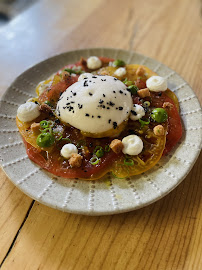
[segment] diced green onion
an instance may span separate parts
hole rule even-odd
[[[86,146],[86,141],[84,140],[80,140],[77,144],[76,146],[78,147],[85,146]]]
[[[41,128],[43,128],[44,129],[49,127],[49,122],[45,120],[41,121],[40,124]]]
[[[56,141],[60,141],[61,140],[63,135],[62,135],[58,138],[56,138]]]
[[[104,150],[102,149],[98,150],[97,149],[96,153],[95,153],[98,158],[105,156],[104,155]]]
[[[133,159],[129,158],[125,158],[124,161],[124,165],[129,166],[133,166],[134,164],[134,163]]]
[[[128,86],[127,88],[131,93],[132,94],[136,94],[138,90],[139,90],[137,86],[133,85]]]
[[[147,107],[151,107],[149,106],[151,105],[149,101],[145,101],[143,104],[143,106]]]
[[[46,104],[52,107],[52,103],[51,105],[50,101],[46,100],[48,101],[43,102]]]
[[[125,66],[126,65],[124,61],[119,59],[118,59],[114,61],[113,64],[114,67],[118,67]]]
[[[106,151],[104,152],[110,152],[110,146],[108,145],[106,145],[104,150]]]
[[[147,121],[145,121],[141,119],[139,119],[139,121],[141,125],[141,127],[145,127],[144,126],[149,124],[150,122],[149,118]]]
[[[62,138],[60,139],[68,142],[71,143],[71,139],[69,138]]]
[[[49,133],[42,133],[39,135],[38,136],[36,141],[38,146],[41,147],[48,147],[52,145],[53,145],[53,144],[55,140],[53,135]]]
[[[127,79],[126,77],[123,82],[125,84],[126,84],[128,80]]]
[[[90,163],[93,165],[97,165],[99,162],[100,161],[98,157],[97,156],[94,156],[90,159]]]
[[[76,70],[68,68],[65,68],[64,71],[66,71],[70,73],[70,74],[74,73],[75,74],[81,74],[85,72],[82,70]]]
[[[99,150],[103,150],[104,149],[100,146],[96,146],[93,152],[96,153],[98,149]]]
[[[133,84],[133,82],[132,81],[128,81],[126,77],[125,80],[122,82],[126,85],[129,86]]]

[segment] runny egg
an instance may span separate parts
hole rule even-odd
[[[78,81],[67,88],[65,92],[61,96],[57,104],[56,113],[62,122],[69,124],[82,131],[83,134],[87,136],[96,137],[115,136],[121,132],[128,120],[133,104],[130,92],[126,88],[125,84],[116,78],[111,76],[99,76],[89,73],[85,74],[82,74]]]

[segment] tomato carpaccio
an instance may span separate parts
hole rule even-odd
[[[111,169],[113,163],[123,159],[124,156],[122,152],[117,155],[111,150],[105,152],[104,156],[100,158],[100,162],[94,166],[90,161],[93,155],[96,145],[100,146],[104,149],[109,145],[113,138],[95,138],[85,137],[85,144],[80,145],[79,152],[83,156],[82,165],[78,168],[73,168],[68,164],[68,160],[64,159],[60,154],[60,150],[65,143],[64,141],[57,142],[54,148],[51,152],[47,152],[42,149],[37,148],[30,144],[25,136],[27,129],[26,125],[21,124],[20,126],[18,125],[20,131],[24,138],[23,138],[27,153],[30,159],[43,168],[57,176],[61,176],[67,178],[79,178],[88,180],[97,179],[101,177],[110,171],[117,172],[112,170]],[[181,121],[176,104],[176,98],[171,99],[172,95],[168,89],[167,91],[158,93],[151,92],[151,96],[144,99],[142,99],[136,95],[132,95],[133,103],[142,105],[144,101],[149,101],[151,105],[151,108],[161,108],[164,102],[169,102],[174,105],[167,110],[168,116],[168,122],[166,126],[167,132],[165,145],[165,136],[161,138],[151,135],[154,124],[150,123],[147,129],[142,128],[139,122],[135,124],[135,130],[133,134],[140,136],[145,143],[146,147],[138,158],[142,164],[145,164],[145,169],[140,169],[139,172],[140,173],[154,166],[161,157],[162,154],[167,154],[176,144],[182,136],[182,128]],[[60,96],[67,88],[78,80],[79,75],[70,76],[64,80],[60,80],[60,72],[58,72],[54,78],[55,82],[49,87],[39,96],[38,100],[41,104],[48,100],[51,104],[56,104]],[[84,139],[79,130],[78,130],[73,127],[64,127],[65,129],[65,134],[76,146]],[[61,71],[66,68],[81,67],[84,71],[89,72],[87,67],[79,61],[80,62],[63,67]],[[129,119],[128,125],[123,133],[118,136],[118,139],[122,139],[125,134],[130,134],[131,130],[130,126],[131,124]],[[138,78],[135,83],[139,89],[145,88],[145,80]],[[104,67],[114,59],[105,57],[100,57]],[[151,153],[156,149],[158,154],[152,164],[152,157]],[[148,135],[141,134],[145,132]],[[124,173],[123,176],[127,176]]]

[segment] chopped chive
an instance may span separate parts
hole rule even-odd
[[[50,101],[46,100],[48,101],[43,102],[46,104],[47,104],[47,105],[52,107],[52,103],[51,105]]]
[[[99,162],[100,161],[98,157],[97,156],[94,156],[90,159],[90,163],[93,165],[97,165]]]
[[[141,127],[145,127],[144,126],[149,124],[150,122],[149,118],[147,121],[145,121],[141,119],[139,119],[139,121],[141,125]]]
[[[124,165],[129,166],[133,166],[134,164],[134,163],[133,159],[129,158],[125,158],[124,161]]]
[[[124,61],[119,59],[118,59],[114,61],[113,64],[114,67],[118,67],[125,66],[126,65]]]
[[[70,144],[72,142],[70,138],[61,138],[61,140],[68,141]]]
[[[151,105],[149,101],[145,101],[143,104],[143,106],[147,107],[151,107],[149,106]]]
[[[81,74],[85,72],[81,70],[76,70],[68,68],[65,68],[64,71],[66,71],[70,73],[70,74],[74,73],[75,74]]]
[[[104,149],[100,146],[96,146],[93,152],[95,153],[99,150],[103,150]]]
[[[127,91],[128,89],[131,93],[132,94],[136,94],[139,89],[138,87],[134,85],[131,85],[127,87]]]
[[[50,124],[49,121],[44,120],[40,122],[40,127],[44,129],[48,128]]]
[[[105,147],[105,152],[110,152],[110,147],[111,146],[107,145]]]
[[[105,156],[104,155],[104,150],[102,149],[98,150],[97,149],[96,153],[95,153],[98,158]]]

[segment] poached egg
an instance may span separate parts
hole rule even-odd
[[[112,76],[104,76],[94,75],[90,73],[86,73],[81,75],[77,82],[68,87],[64,93],[61,96],[57,104],[56,110],[56,114],[60,119],[63,122],[71,125],[85,133],[89,133],[93,137],[103,137],[111,135],[112,136],[117,134],[117,129],[120,134],[120,128],[128,119],[133,106],[131,95],[124,83]]]

